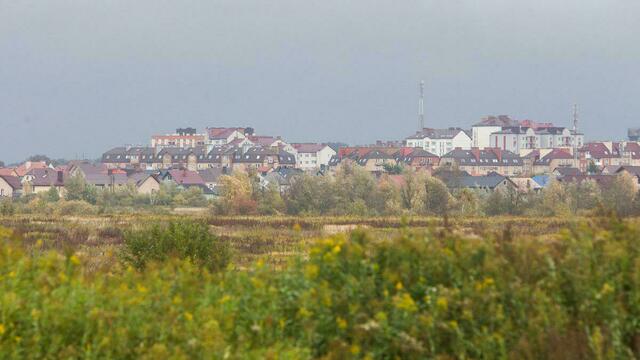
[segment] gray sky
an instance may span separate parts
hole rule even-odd
[[[576,101],[580,105],[581,125],[588,138],[623,138],[628,126],[640,126],[640,38],[640,0],[423,0],[356,0],[234,0],[168,1],[75,0],[0,0],[0,160],[15,161],[35,153],[72,158],[77,154],[95,158],[105,149],[126,143],[147,143],[152,133],[164,133],[185,126],[253,125],[260,134],[281,135],[291,141],[344,141],[363,144],[378,139],[399,139],[414,132],[417,125],[417,81],[426,80],[426,120],[428,127],[469,126],[486,114],[499,114],[569,125],[571,106]]]

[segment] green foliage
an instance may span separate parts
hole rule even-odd
[[[434,177],[427,177],[425,183],[425,196],[424,205],[427,213],[441,216],[447,213],[449,206],[449,199],[450,195],[446,186],[442,181]]]
[[[7,216],[13,215],[15,212],[15,207],[11,199],[5,198],[0,198],[0,215]]]
[[[203,223],[190,221],[173,221],[166,224],[155,224],[136,230],[125,232],[122,255],[124,262],[133,266],[138,269],[144,269],[149,261],[165,261],[172,257],[189,260],[196,265],[207,268],[211,271],[219,270],[227,266],[230,256],[228,246],[210,233],[207,225]]]
[[[632,214],[633,208],[633,203],[636,196],[636,187],[635,178],[626,171],[618,174],[615,178],[611,185],[605,188],[602,195],[605,206],[616,213],[620,216],[628,216]]]
[[[169,260],[135,271],[111,267],[102,277],[86,271],[84,256],[46,252],[27,253],[9,240],[16,237],[0,229],[0,358],[6,358],[304,358],[333,358],[410,359],[449,358],[472,359],[518,358],[533,359],[590,358],[633,359],[640,355],[637,320],[640,316],[640,246],[638,225],[609,221],[575,226],[556,235],[556,240],[528,238],[511,239],[508,231],[501,237],[466,238],[454,234],[407,231],[395,239],[373,239],[361,231],[317,241],[305,255],[276,272],[260,262],[246,270],[226,269],[214,275],[198,267],[198,256],[185,255],[191,261],[176,261],[183,254],[195,254],[202,244],[164,246],[162,232],[150,233],[145,243],[149,252],[159,252],[151,247],[164,247],[163,255],[149,260]],[[172,231],[171,236],[204,236],[190,226]]]
[[[98,192],[96,187],[90,184],[88,184],[82,175],[78,173],[77,175],[72,176],[65,181],[65,200],[80,200],[85,201],[91,204],[96,204],[98,195]]]
[[[384,171],[388,173],[389,174],[395,174],[393,175],[401,174],[403,171],[403,167],[401,164],[393,163],[395,164],[388,163],[384,163],[383,166]]]
[[[52,186],[46,193],[45,198],[47,202],[56,202],[60,200],[60,196],[58,190],[54,187]]]

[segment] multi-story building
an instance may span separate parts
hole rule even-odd
[[[252,128],[230,127],[213,127],[206,129],[208,137],[207,145],[210,147],[224,145],[226,145],[237,139],[243,139],[248,135],[252,134],[253,130]]]
[[[471,136],[463,129],[450,127],[446,129],[438,129],[426,128],[418,132],[414,135],[410,136],[405,139],[407,147],[414,147],[421,148],[434,154],[441,156],[449,152],[455,148],[469,149],[472,144]]]
[[[195,128],[188,128],[184,129],[177,129],[175,134],[157,135],[153,135],[151,141],[151,147],[157,150],[156,152],[164,148],[189,148],[199,146],[205,146],[207,141],[207,136],[204,134],[197,134]]]
[[[338,153],[327,145],[312,143],[297,143],[295,144],[291,144],[296,151],[295,155],[296,157],[296,167],[303,170],[308,170],[319,169],[328,166],[330,158]]]
[[[455,149],[443,156],[440,160],[440,166],[453,166],[474,176],[479,175],[485,175],[492,172],[507,176],[518,175],[525,173],[526,169],[525,160],[518,155],[510,151],[497,148],[486,148],[482,150],[473,147],[471,150]]]

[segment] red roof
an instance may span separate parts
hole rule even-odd
[[[573,159],[573,157],[567,150],[555,148],[554,149],[541,158],[544,159],[550,159],[548,160],[557,159]]]
[[[0,168],[0,176],[3,175],[10,176],[14,176],[15,174],[15,169],[13,168]]]
[[[27,174],[29,170],[34,169],[42,168],[46,168],[48,167],[46,163],[47,162],[42,161],[38,162],[32,162],[28,161],[15,168],[17,175],[21,177]]]
[[[244,132],[244,128],[226,128],[220,127],[222,128],[207,128],[207,131],[210,139],[227,139],[234,131],[238,131],[242,133]]]
[[[298,152],[305,153],[315,153],[321,150],[326,146],[322,144],[312,143],[297,143],[292,145]]]

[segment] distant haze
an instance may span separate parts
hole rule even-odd
[[[151,134],[171,132],[177,127],[252,125],[259,134],[281,135],[290,141],[342,141],[367,144],[378,139],[399,139],[414,132],[417,126],[417,82],[425,79],[427,127],[469,126],[486,114],[511,114],[514,118],[569,124],[572,103],[579,103],[581,126],[588,138],[623,138],[627,127],[640,125],[640,0],[548,0],[526,1],[505,0],[373,1],[318,0],[134,1],[0,0],[0,160],[11,162],[39,152],[54,157],[98,157],[105,149],[126,143],[147,143]]]

